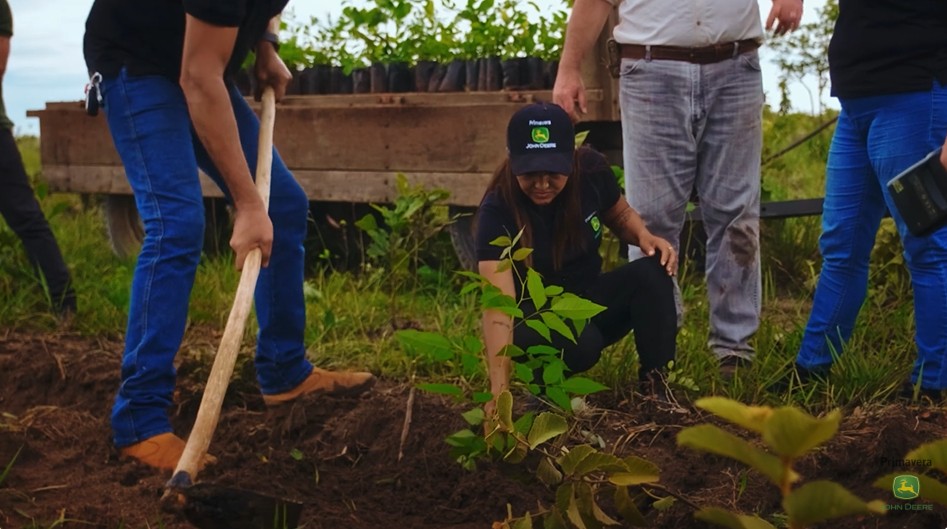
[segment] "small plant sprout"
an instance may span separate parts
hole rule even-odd
[[[796,408],[787,406],[774,409],[766,406],[749,406],[723,397],[711,397],[697,400],[696,405],[733,424],[760,436],[767,450],[755,446],[749,442],[714,425],[704,424],[684,429],[678,435],[678,445],[724,456],[742,462],[763,475],[780,490],[789,529],[802,529],[824,521],[853,515],[884,514],[884,504],[878,500],[865,502],[835,482],[824,480],[814,481],[792,488],[801,478],[792,465],[809,452],[834,437],[837,432],[842,415],[837,409],[820,418],[816,418]],[[733,529],[775,529],[773,525],[757,516],[740,514],[714,507],[705,507],[694,514],[697,519]]]

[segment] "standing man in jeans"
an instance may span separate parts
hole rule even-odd
[[[255,306],[259,330],[255,362],[258,380],[266,405],[277,406],[307,394],[354,394],[370,388],[374,376],[364,372],[334,372],[312,367],[304,346],[305,307],[303,295],[304,240],[309,206],[307,196],[274,150],[269,213],[254,185],[251,168],[256,166],[259,121],[232,80],[251,48],[255,51],[255,73],[260,86],[273,86],[278,101],[284,94],[292,75],[277,54],[278,16],[289,0],[95,0],[86,24],[85,57],[94,83],[100,89],[111,136],[123,163],[146,232],[134,274],[119,387],[111,417],[114,442],[123,455],[159,469],[174,469],[186,443],[173,433],[168,414],[175,386],[174,360],[187,322],[188,303],[203,245],[204,215],[198,169],[203,169],[223,190],[235,209],[232,246],[238,268],[252,249],[261,248],[263,267],[255,291]]]
[[[554,101],[578,118],[586,111],[586,96],[580,73],[581,61],[592,47],[613,7],[619,9],[619,22],[613,33],[621,54],[620,100],[623,135],[626,190],[631,206],[637,210],[655,235],[678,244],[690,195],[696,188],[707,235],[706,270],[710,312],[709,347],[720,363],[721,373],[727,377],[755,356],[750,340],[759,326],[761,287],[759,242],[760,167],[762,143],[761,117],[763,101],[762,80],[757,50],[764,37],[757,0],[722,0],[704,3],[693,0],[576,0],[568,25],[566,39],[553,94]],[[802,0],[775,0],[765,26],[780,34],[797,29],[802,13]],[[630,260],[643,257],[636,247],[630,247]],[[680,289],[676,288],[678,310],[681,314]]]
[[[31,187],[12,131],[13,124],[6,114],[0,88],[0,213],[23,243],[30,263],[42,273],[53,308],[62,318],[76,312],[76,296],[71,284],[71,276],[65,264],[59,247]],[[0,0],[0,87],[4,76],[9,56],[13,27],[12,14],[7,0]]]

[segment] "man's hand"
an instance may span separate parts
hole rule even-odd
[[[675,276],[678,265],[678,258],[677,253],[672,245],[664,239],[647,232],[639,237],[639,246],[644,253],[649,256],[653,256],[656,252],[660,254],[660,262],[670,276]]]
[[[766,30],[774,30],[775,34],[782,35],[795,30],[799,27],[803,11],[803,4],[802,0],[773,0],[773,5],[766,22]],[[774,22],[778,22],[774,29]]]
[[[267,86],[273,87],[276,101],[280,101],[285,94],[288,86],[292,79],[292,74],[269,42],[261,42],[257,49],[256,60],[254,67],[254,72],[258,80],[255,98],[258,102],[261,99],[263,88]]]
[[[553,102],[561,107],[577,122],[580,118],[579,113],[584,114],[588,112],[587,105],[586,92],[579,69],[561,69],[557,72],[556,81],[553,90]]]
[[[273,237],[273,226],[262,200],[258,198],[257,202],[237,206],[234,221],[234,226],[230,244],[236,255],[235,265],[238,270],[242,270],[247,255],[255,248],[259,248],[262,253],[261,263],[264,268],[268,265],[272,249]]]
[[[942,148],[940,156],[940,161],[943,166],[947,169],[947,140],[945,140],[945,142]]]

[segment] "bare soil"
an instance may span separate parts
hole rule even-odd
[[[448,400],[418,392],[401,461],[398,456],[410,387],[400,381],[384,380],[369,394],[356,398],[311,398],[275,413],[267,410],[253,385],[245,367],[230,388],[211,451],[220,461],[199,475],[199,481],[244,488],[304,502],[303,519],[306,528],[486,528],[505,517],[508,507],[519,514],[548,505],[555,497],[519,466],[482,463],[475,472],[466,471],[451,460],[443,437],[466,426],[458,414],[464,410]],[[158,501],[168,478],[118,456],[110,441],[108,414],[118,382],[121,342],[70,335],[5,331],[0,334],[0,472],[18,455],[0,489],[0,529],[25,527],[182,528],[191,526],[177,515],[161,511]],[[667,511],[646,513],[654,527],[706,527],[693,520],[691,504],[716,506],[765,515],[780,511],[778,493],[759,476],[728,460],[675,447],[675,435],[683,428],[709,419],[689,406],[676,410],[602,397],[593,401],[594,411],[585,417],[581,428],[599,435],[617,455],[637,454],[660,466],[663,486],[683,498]],[[947,437],[947,409],[895,406],[849,410],[839,436],[799,465],[804,479],[833,479],[862,497],[902,504],[887,491],[872,487],[874,478],[899,469],[885,462],[898,460],[920,443]],[[205,363],[182,356],[175,407],[171,412],[176,431],[184,436],[194,421],[206,375]],[[947,510],[935,505],[932,512],[891,512],[887,516],[841,520],[824,527],[942,529],[947,528]]]

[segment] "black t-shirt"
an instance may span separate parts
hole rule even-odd
[[[546,285],[556,284],[571,292],[583,293],[589,282],[600,274],[602,261],[598,251],[603,231],[602,215],[617,203],[622,193],[607,160],[600,154],[588,148],[581,148],[579,158],[581,209],[582,237],[583,245],[570,249],[564,257],[560,271],[554,271],[552,253],[556,209],[559,205],[560,196],[547,206],[537,206],[525,197],[523,207],[528,213],[532,227],[533,239],[533,268],[542,275]],[[478,260],[483,261],[499,260],[502,248],[489,244],[499,236],[515,236],[519,231],[512,209],[494,191],[484,197],[478,212],[476,239]],[[521,287],[517,284],[517,295]]]
[[[180,76],[186,13],[212,25],[240,28],[226,73],[233,74],[238,70],[248,53],[264,33],[270,19],[282,11],[289,0],[95,0],[87,20],[84,41],[85,59],[90,72],[98,72],[107,77],[116,76],[123,66],[132,75],[163,75],[176,81]]]
[[[934,80],[947,85],[947,0],[839,0],[839,14],[829,48],[829,61],[833,96],[848,98],[931,90]]]

